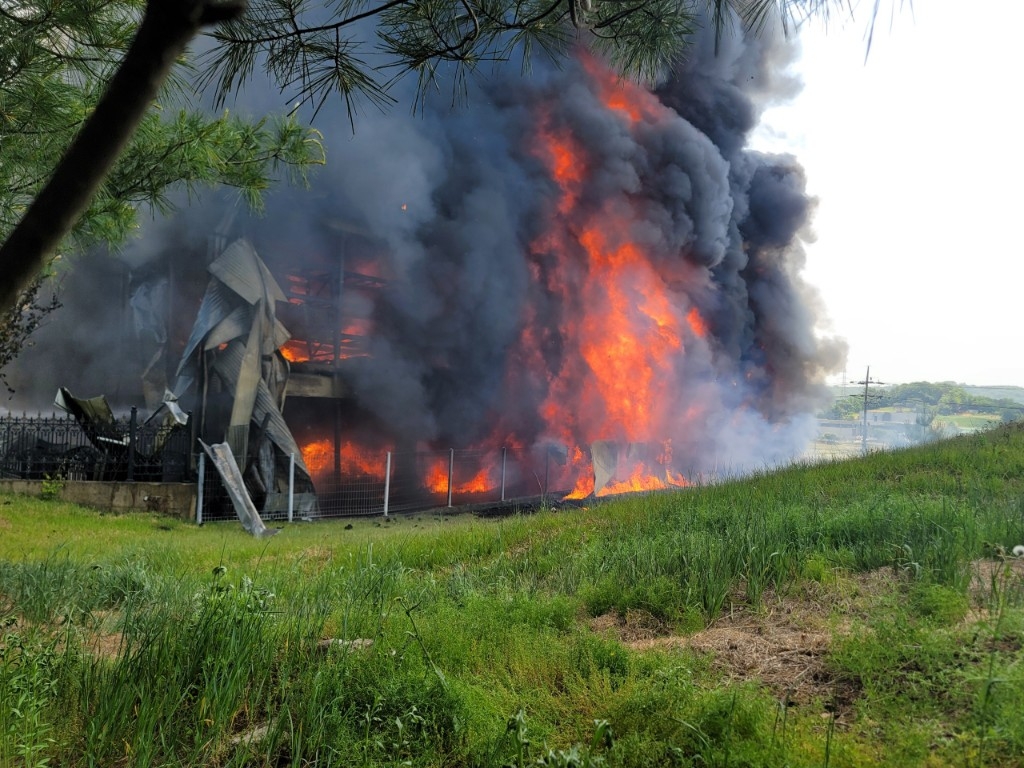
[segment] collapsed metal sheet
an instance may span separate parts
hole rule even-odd
[[[91,442],[101,449],[117,448],[124,449],[128,447],[129,439],[118,427],[112,411],[104,396],[89,398],[76,398],[66,388],[60,387],[57,392],[54,402],[55,406],[74,416]]]
[[[186,427],[190,418],[172,399],[168,399],[145,421],[134,426],[116,419],[104,396],[89,398],[76,398],[66,388],[60,387],[54,401],[55,405],[73,416],[95,450],[91,455],[80,446],[73,449],[80,479],[113,480],[159,479],[170,482],[178,482],[184,479],[190,450]]]
[[[648,478],[663,484],[667,482],[667,468],[663,462],[662,455],[664,448],[659,443],[637,442],[623,442],[606,440],[593,442],[590,447],[594,478],[594,495],[598,494],[609,485],[628,481],[632,475]]]
[[[275,305],[286,298],[250,243],[241,239],[231,244],[209,267],[212,276],[179,367],[175,393],[179,398],[190,392],[201,415],[199,423],[200,437],[210,442],[227,442],[253,494],[263,499],[265,513],[279,491],[293,456],[295,463],[295,495],[304,501],[299,515],[310,518],[317,512],[312,480],[293,437],[281,413],[289,367],[278,350],[291,336],[275,316]]]
[[[239,239],[230,244],[220,256],[210,265],[209,270],[218,280],[251,305],[261,301],[285,302],[287,298],[268,269],[259,258],[254,248],[247,240]]]
[[[591,456],[594,474],[594,495],[598,493],[616,477],[619,453],[619,443],[612,441],[596,441],[591,444]]]
[[[200,440],[202,447],[213,463],[231,500],[237,515],[245,530],[257,538],[269,537],[278,533],[280,529],[268,529],[262,520],[246,488],[243,477],[229,445],[225,443],[209,445]]]

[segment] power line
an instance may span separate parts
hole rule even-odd
[[[885,384],[885,382],[870,379],[870,366],[868,366],[864,380],[852,383],[864,385],[863,402],[863,422],[862,445],[862,452],[867,454],[867,445],[868,423],[867,417],[868,405],[868,388],[870,384]]]

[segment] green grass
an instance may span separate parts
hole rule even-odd
[[[991,428],[1002,420],[1000,414],[986,413],[967,413],[969,414],[949,415],[945,415],[936,417],[935,421],[940,424],[950,424],[961,429],[975,430]]]
[[[0,497],[0,701],[14,703],[0,708],[0,765],[270,766],[274,765],[561,766],[719,766],[1020,765],[1024,760],[1024,576],[1004,555],[1024,538],[1024,429],[1017,425],[909,450],[814,466],[798,466],[729,483],[497,520],[423,516],[294,524],[269,540],[254,540],[236,524],[195,525],[143,514],[105,515],[52,501]],[[740,651],[765,644],[777,629],[809,637],[826,631],[828,644],[761,652],[780,664],[805,659],[789,679]],[[686,639],[709,627],[700,637],[738,637],[710,653],[690,648]],[[979,583],[972,565],[982,560],[990,566]]]

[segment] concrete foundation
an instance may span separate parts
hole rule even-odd
[[[52,494],[51,498],[105,511],[118,513],[138,511],[156,512],[185,520],[194,520],[197,497],[197,486],[193,483],[109,482],[81,481],[64,481],[59,486],[47,481],[29,480],[0,480],[0,491],[37,497],[44,496],[44,484]]]

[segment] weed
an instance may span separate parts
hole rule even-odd
[[[0,708],[0,765],[20,765],[33,768],[47,766],[51,760],[47,755],[55,744],[54,729],[50,716],[60,690],[61,663],[57,638],[48,637],[36,630],[19,630],[10,616],[2,621],[4,633],[0,638],[0,698],[4,703]]]
[[[909,588],[908,605],[915,615],[932,622],[942,625],[950,625],[962,620],[967,613],[969,606],[969,601],[964,593],[947,586],[931,583],[916,583]]]
[[[59,475],[53,476],[46,474],[41,482],[40,491],[40,498],[44,500],[54,500],[59,498],[65,489],[66,483],[65,479]]]
[[[607,752],[613,749],[615,741],[613,737],[611,725],[605,720],[595,720],[593,734],[588,745],[574,744],[567,749],[552,749],[545,744],[537,745],[529,738],[525,713],[521,708],[516,715],[508,721],[504,738],[499,743],[499,748],[507,745],[512,748],[507,756],[492,753],[492,762],[511,768],[526,768],[526,766],[542,766],[546,768],[594,768],[605,765]]]

